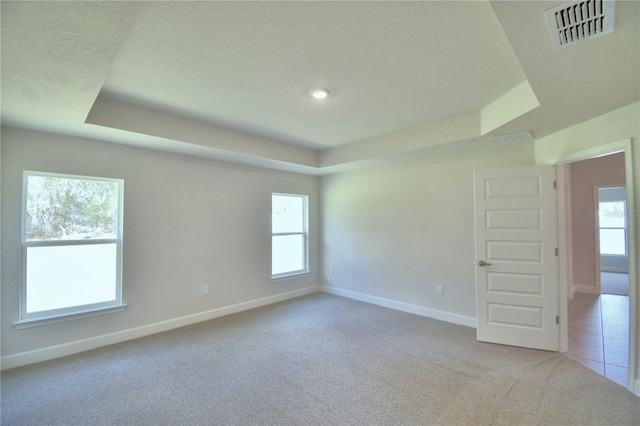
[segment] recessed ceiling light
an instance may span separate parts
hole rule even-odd
[[[319,100],[327,98],[329,95],[329,91],[326,89],[315,89],[311,91],[312,98],[319,99]]]

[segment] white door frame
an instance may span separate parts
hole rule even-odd
[[[636,251],[636,221],[631,219],[628,223],[629,243],[629,262],[630,300],[629,337],[628,389],[640,396],[640,381],[636,384],[635,377],[637,361],[636,345],[638,308],[637,303],[638,298],[637,277],[638,268]],[[625,173],[627,192],[627,209],[634,212],[637,208],[634,198],[633,162],[632,143],[631,138],[570,154],[546,162],[551,165],[561,165],[591,159],[616,153],[624,152],[625,164]],[[561,315],[565,320],[561,321],[560,342],[560,350],[565,353],[568,349],[568,301],[568,288],[567,271],[571,268],[560,268],[559,285],[560,309]],[[558,230],[560,237],[558,242],[561,255],[561,261],[568,262],[569,243],[566,238],[567,232],[564,216],[564,208],[568,203],[566,199],[564,189],[557,192],[559,211]]]

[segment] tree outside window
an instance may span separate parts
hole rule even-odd
[[[23,201],[23,276],[21,306],[21,320],[30,320],[53,317],[122,305],[121,278],[123,180],[77,176],[25,171],[24,176]]]

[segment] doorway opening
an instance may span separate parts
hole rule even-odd
[[[560,277],[561,293],[565,295],[565,301],[561,296],[561,312],[567,312],[561,336],[561,348],[568,356],[630,390],[634,388],[635,345],[634,338],[636,307],[631,301],[635,300],[635,261],[629,262],[633,239],[633,222],[626,217],[633,204],[632,182],[628,182],[631,175],[630,141],[624,141],[617,144],[577,154],[558,163],[558,177],[564,191],[559,191],[560,221],[560,250],[564,258]]]

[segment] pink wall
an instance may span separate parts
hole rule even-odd
[[[594,293],[598,292],[596,276],[596,209],[594,187],[600,185],[625,185],[625,176],[624,153],[620,153],[594,159],[582,161],[570,164],[571,200],[571,206],[572,256],[571,265],[573,273],[573,283],[575,291]]]

